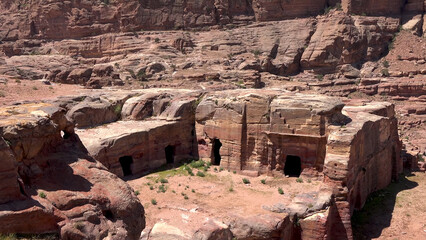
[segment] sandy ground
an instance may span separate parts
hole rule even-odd
[[[61,84],[57,84],[53,83],[50,85],[45,84],[40,81],[30,80],[21,80],[10,78],[4,76],[0,76],[1,81],[0,84],[0,106],[9,105],[13,104],[14,102],[43,100],[54,99],[59,96],[72,95],[78,95],[82,91],[83,87],[78,85]]]
[[[162,221],[182,229],[191,229],[192,225],[200,226],[200,222],[206,218],[214,218],[225,222],[231,215],[248,216],[263,214],[275,215],[261,207],[266,206],[271,206],[277,203],[289,203],[303,189],[303,193],[314,193],[319,190],[320,182],[318,181],[304,179],[303,183],[297,182],[295,178],[275,178],[266,176],[252,177],[245,176],[226,170],[221,171],[218,166],[211,166],[209,170],[205,172],[205,177],[196,176],[198,170],[193,169],[194,176],[189,176],[181,167],[175,170],[168,170],[151,174],[138,179],[127,181],[136,191],[140,192],[139,197],[146,211],[147,225],[146,229],[150,229],[157,222]],[[159,189],[162,184],[166,190],[163,194]],[[248,179],[250,183],[244,184],[242,178]],[[278,192],[279,187],[283,188],[284,194]],[[167,179],[167,183],[161,184],[161,179]],[[286,214],[277,214],[284,218]],[[260,181],[265,179],[265,185]],[[191,222],[198,222],[198,224],[191,224]],[[155,199],[156,205],[152,205]]]
[[[354,214],[353,218],[353,222],[355,237],[354,239],[380,239],[387,240],[426,239],[426,174],[421,172],[410,173],[406,172],[399,182],[393,183],[385,189],[378,192],[373,195],[366,204],[363,210]]]

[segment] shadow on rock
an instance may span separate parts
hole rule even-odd
[[[386,188],[373,193],[370,196],[367,200],[365,206],[360,210],[354,212],[352,218],[352,223],[354,239],[365,240],[380,237],[383,230],[384,229],[390,226],[394,209],[395,208],[397,195],[402,191],[414,188],[419,185],[415,182],[411,181],[406,177],[413,175],[409,172],[407,172],[401,176],[398,182],[393,182]]]

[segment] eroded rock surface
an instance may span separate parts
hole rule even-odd
[[[1,192],[0,219],[1,223],[0,232],[5,233],[59,233],[62,239],[95,239],[108,237],[112,239],[138,239],[145,224],[144,211],[142,206],[130,187],[124,182],[111,173],[101,164],[88,155],[80,140],[74,133],[73,125],[65,116],[65,109],[59,107],[55,104],[46,103],[24,105],[2,109],[0,116],[2,140],[2,165],[7,171],[2,171],[2,177],[7,175],[7,179],[1,181],[7,185]]]

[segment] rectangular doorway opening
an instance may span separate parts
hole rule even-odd
[[[132,168],[133,160],[132,156],[122,156],[124,157],[120,157],[119,160],[121,167],[122,167],[123,175],[126,176],[132,175]]]
[[[286,158],[284,169],[284,173],[286,176],[293,177],[299,177],[301,173],[302,170],[301,165],[301,158],[297,156],[288,155]]]
[[[175,147],[170,145],[168,145],[165,149],[166,163],[169,164],[173,164],[175,159],[174,160],[175,156]]]
[[[214,138],[216,139],[213,140],[212,149],[212,165],[215,165],[220,166],[221,160],[220,150],[222,146],[222,144],[219,139]]]

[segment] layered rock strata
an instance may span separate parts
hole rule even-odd
[[[63,239],[96,239],[108,237],[112,239],[138,239],[141,232],[145,225],[144,212],[143,207],[129,186],[113,174],[108,172],[104,166],[88,155],[84,147],[74,133],[74,126],[65,116],[66,110],[55,103],[39,103],[3,108],[0,113],[1,149],[2,170],[8,170],[1,172],[2,182],[0,213],[0,233],[56,233]]]

